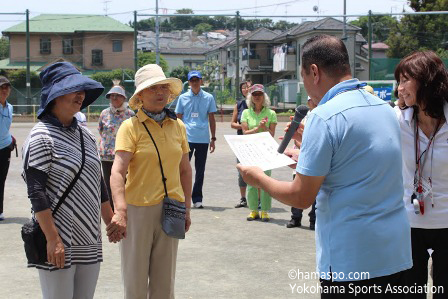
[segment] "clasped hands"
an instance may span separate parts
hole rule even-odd
[[[111,222],[107,225],[106,230],[109,241],[110,242],[116,243],[120,241],[121,239],[126,238],[127,233],[126,232],[127,219],[126,216],[121,213],[115,212],[113,218],[112,216]]]

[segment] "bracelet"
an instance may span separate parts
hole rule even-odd
[[[212,141],[216,141],[218,139],[216,137],[212,137],[211,140]]]

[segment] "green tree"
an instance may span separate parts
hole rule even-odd
[[[280,30],[284,31],[289,29],[297,25],[296,23],[291,23],[287,21],[281,20],[279,21],[278,21],[274,24],[272,29],[276,30]]]
[[[182,16],[176,17],[178,16],[174,17],[171,17],[171,22],[173,30],[176,30],[191,29],[194,27],[193,22],[193,16],[189,17],[190,16]],[[194,13],[192,9],[184,8],[182,9],[176,10],[175,14],[189,14],[193,15]]]
[[[0,60],[4,59],[9,57],[9,40],[5,38],[0,38]]]
[[[16,88],[25,88],[26,86],[26,71],[27,70],[24,69],[20,70],[14,70],[8,71],[6,75],[10,81],[12,86]],[[32,71],[30,73],[30,79],[31,87],[36,88],[41,87],[41,83],[39,77],[39,76],[36,72]]]
[[[380,16],[372,15],[372,27],[373,29],[372,34],[372,38],[374,42],[383,42],[387,40],[391,31],[391,29],[396,27],[398,23],[397,19],[393,17],[389,16]],[[363,16],[358,19],[350,22],[349,23],[353,25],[361,28],[361,33],[364,37],[364,38],[368,39],[368,30],[369,16]]]
[[[199,35],[203,34],[202,33],[211,31],[213,27],[210,24],[206,23],[200,23],[194,27],[194,31]]]
[[[145,65],[150,64],[155,64],[156,62],[156,53],[154,52],[146,52],[138,51],[137,55],[138,59],[138,66],[139,68]],[[162,55],[160,55],[160,66],[163,70],[164,72],[168,72],[169,68],[169,66],[165,59],[164,59]]]
[[[405,15],[400,21],[395,28],[393,28],[386,42],[389,46],[387,53],[388,57],[401,58],[409,54],[413,51],[427,49],[437,51],[441,48],[448,39],[446,32],[448,25],[448,17],[445,15],[419,15],[415,16],[409,15]],[[448,0],[428,0],[424,1],[418,0],[412,0],[407,2],[415,12],[436,11],[444,11],[448,10]]]
[[[169,75],[171,77],[177,78],[184,82],[188,80],[188,73],[190,70],[191,69],[187,66],[179,66],[177,67],[172,69]]]
[[[98,72],[92,75],[91,76],[92,79],[101,83],[103,86],[108,87],[113,85],[113,84],[112,80],[117,79],[123,81],[119,84],[124,85],[123,78],[127,80],[131,78],[133,79],[135,74],[134,70],[128,69],[123,70],[121,69],[114,69],[114,70],[106,72]]]
[[[217,60],[207,60],[201,65],[196,68],[201,72],[203,79],[203,81],[209,84],[215,85],[219,82],[217,82],[217,77],[221,69],[221,63]]]

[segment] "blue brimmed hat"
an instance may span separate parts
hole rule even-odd
[[[193,70],[189,72],[187,78],[188,76],[188,81],[192,80],[191,79],[191,78],[196,77],[200,79],[202,79],[202,77],[201,72],[196,70]]]
[[[85,91],[85,98],[80,109],[83,109],[93,103],[102,93],[104,89],[102,84],[83,75],[71,64],[67,62],[57,62],[44,69],[40,74],[40,78],[42,85],[41,100],[40,107],[37,113],[37,118],[41,118],[45,114],[47,106],[50,103],[58,97],[67,94],[80,91]]]

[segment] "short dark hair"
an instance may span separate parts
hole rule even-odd
[[[416,102],[418,106],[422,107],[423,111],[433,118],[440,119],[444,117],[444,112],[443,108],[444,104],[448,102],[448,74],[443,62],[433,51],[416,51],[402,59],[396,68],[394,74],[396,80],[398,84],[395,90],[395,95],[398,99],[398,87],[400,80],[400,74],[407,78],[412,78],[417,81],[419,85],[416,96]]]
[[[239,86],[240,92],[241,94],[242,92],[242,87],[245,85],[247,85],[248,81],[242,81]]]
[[[328,75],[340,77],[351,73],[348,52],[343,42],[339,38],[328,35],[317,35],[308,39],[303,46],[302,57],[302,67],[308,75],[311,64],[315,64]]]

